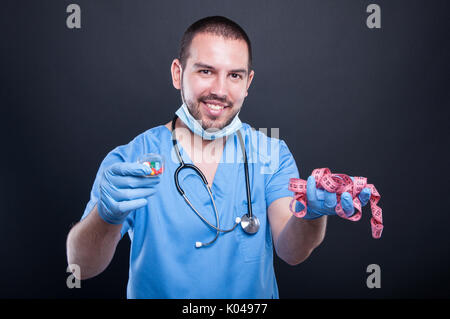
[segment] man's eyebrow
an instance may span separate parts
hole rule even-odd
[[[200,63],[195,63],[194,66],[194,68],[202,68],[211,69],[215,69],[215,68],[206,64]]]
[[[202,63],[195,63],[194,66],[194,68],[201,68],[214,70],[216,69],[212,66]],[[245,69],[235,69],[230,71],[232,73],[243,73],[244,75],[247,74],[247,70]]]
[[[247,74],[247,70],[245,69],[237,69],[229,71],[232,73],[243,73],[244,75]]]

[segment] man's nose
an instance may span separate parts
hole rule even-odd
[[[219,75],[217,76],[216,76],[211,88],[211,94],[217,95],[218,96],[223,97],[227,96],[227,85],[225,76]]]

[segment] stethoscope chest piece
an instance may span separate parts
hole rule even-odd
[[[258,231],[260,227],[260,223],[258,218],[256,216],[248,217],[248,215],[246,214],[244,214],[241,219],[241,223],[240,221],[241,226],[244,231],[245,232],[249,234],[254,234]]]

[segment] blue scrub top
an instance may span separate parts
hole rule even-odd
[[[289,178],[299,177],[295,161],[284,141],[269,137],[252,129],[248,124],[244,123],[241,129],[249,163],[249,175],[253,214],[259,217],[261,225],[259,231],[253,235],[246,234],[239,225],[234,231],[220,234],[218,239],[209,247],[195,248],[196,241],[208,242],[214,238],[216,231],[205,224],[187,204],[177,190],[174,181],[174,173],[179,164],[173,149],[170,130],[162,125],[148,130],[138,136],[128,144],[120,146],[111,151],[102,162],[95,179],[90,198],[82,218],[87,217],[99,199],[99,183],[103,169],[117,162],[136,162],[139,156],[148,153],[162,154],[165,158],[165,170],[157,187],[157,191],[148,201],[148,205],[131,212],[124,223],[121,231],[122,237],[127,231],[131,240],[129,278],[127,289],[127,298],[177,298],[181,299],[226,298],[279,298],[273,263],[273,242],[266,209],[277,199],[294,195],[288,189]],[[212,184],[212,190],[219,216],[220,226],[223,230],[231,228],[236,218],[247,212],[247,203],[244,164],[238,137],[234,134],[227,138],[224,150]],[[179,176],[180,185],[193,205],[211,224],[216,225],[214,210],[205,186],[198,175],[192,169],[183,169]],[[180,144],[181,155],[186,163],[193,163]]]

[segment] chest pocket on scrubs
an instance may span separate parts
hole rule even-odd
[[[272,250],[272,242],[270,228],[268,225],[265,209],[265,205],[258,205],[257,203],[253,203],[252,210],[254,215],[259,217],[260,225],[260,230],[255,234],[246,234],[240,226],[235,230],[238,242],[240,252],[245,262],[258,262],[264,259]],[[248,210],[247,201],[245,201],[235,205],[235,217],[242,217]]]

